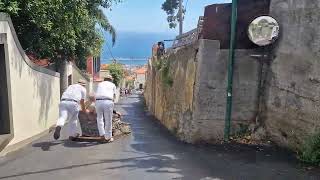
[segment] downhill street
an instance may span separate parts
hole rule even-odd
[[[171,179],[180,180],[208,180],[213,179],[218,180],[222,179],[227,180],[255,180],[259,179],[266,180],[281,180],[288,179],[315,180],[320,178],[319,174],[309,173],[300,168],[293,156],[289,156],[285,150],[253,147],[238,145],[202,145],[195,146],[183,143],[177,140],[152,117],[145,111],[142,98],[137,96],[133,96],[126,98],[116,105],[116,109],[120,111],[123,115],[123,120],[131,123],[133,132],[130,136],[122,137],[109,144],[104,144],[71,142],[67,140],[54,141],[51,134],[36,141],[21,150],[0,159],[0,180],[5,179],[11,180],[15,179],[32,180],[54,180],[58,179],[65,180],[71,179],[84,180],[167,180]],[[66,139],[65,135],[61,139]]]

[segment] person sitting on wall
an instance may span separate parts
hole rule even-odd
[[[152,47],[152,56],[155,57],[157,56],[158,52],[158,48],[159,48],[158,44],[154,44]]]
[[[158,42],[157,46],[158,44],[157,55],[158,57],[163,56],[165,52],[165,49],[164,42],[160,41],[162,42]]]

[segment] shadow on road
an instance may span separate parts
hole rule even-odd
[[[50,151],[51,147],[59,145],[63,145],[64,147],[73,148],[77,148],[88,147],[98,145],[100,144],[97,142],[75,142],[68,140],[61,140],[59,141],[51,141],[35,143],[31,146],[35,147],[39,147],[44,151]]]
[[[176,173],[180,175],[179,178],[184,180],[205,179],[273,179],[313,179],[320,176],[319,170],[315,173],[310,173],[303,171],[293,153],[281,148],[275,147],[252,146],[237,144],[196,145],[187,144],[179,141],[157,120],[144,110],[145,109],[142,97],[134,96],[125,103],[118,106],[123,109],[125,115],[124,120],[132,124],[133,134],[133,141],[130,146],[138,153],[147,155],[149,157],[130,160],[129,165],[124,167],[139,168],[146,169],[146,172],[163,173]],[[121,168],[125,166],[114,167]]]
[[[149,158],[157,159],[160,157],[154,156],[144,156],[142,157],[128,158],[124,159],[108,160],[102,160],[97,162],[91,163],[82,164],[76,165],[67,166],[59,168],[56,168],[44,170],[27,172],[14,175],[4,176],[0,177],[0,179],[4,179],[18,177],[29,175],[31,175],[43,173],[47,173],[51,172],[77,168],[89,166],[102,164],[120,162],[124,162],[122,163],[131,162],[140,162],[146,161],[142,159]],[[116,169],[124,167],[128,167],[126,166],[120,166],[116,167],[112,167],[107,169]],[[134,166],[132,165],[131,167],[139,168],[140,167]],[[147,167],[145,166],[141,166],[141,168],[143,167]],[[148,171],[151,172],[153,171]],[[165,171],[168,172],[170,171]]]

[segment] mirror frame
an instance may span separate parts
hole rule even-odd
[[[263,15],[263,16],[256,17],[256,18],[252,20],[247,29],[247,33],[248,37],[252,43],[253,43],[259,46],[267,46],[273,44],[279,37],[280,32],[280,28],[279,24],[276,19],[271,16],[267,15]],[[272,30],[270,36],[272,37],[268,39],[266,38],[268,37],[264,37],[263,41],[265,42],[263,43],[259,43],[253,39],[251,30],[250,29],[254,22],[264,18],[268,18],[275,23],[275,25]],[[276,30],[273,29],[276,28]],[[270,21],[269,23],[271,23]]]

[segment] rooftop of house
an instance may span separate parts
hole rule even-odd
[[[41,59],[35,58],[37,57],[31,54],[29,54],[27,55],[30,60],[35,64],[42,67],[46,67],[50,65],[51,64],[49,59]]]
[[[100,70],[107,70],[109,65],[110,64],[101,64]]]
[[[144,74],[148,71],[147,70],[145,67],[141,67],[143,68],[140,68],[134,71],[136,74]]]
[[[128,81],[136,79],[132,76],[126,76],[125,79]]]

